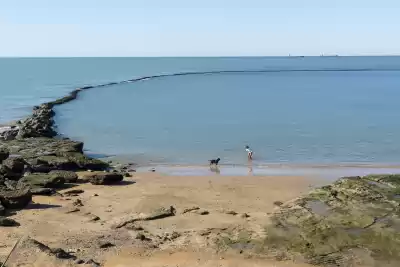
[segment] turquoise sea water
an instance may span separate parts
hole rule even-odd
[[[57,107],[56,122],[60,133],[85,142],[85,148],[91,152],[126,157],[140,163],[202,164],[215,157],[221,157],[224,164],[246,164],[245,144],[249,144],[255,151],[255,163],[309,163],[313,164],[358,163],[398,163],[400,156],[400,104],[400,57],[336,57],[268,58],[88,58],[48,59],[0,59],[0,123],[20,118],[30,113],[31,106],[63,95],[74,88],[86,85],[114,82],[146,76],[187,72],[231,71],[223,73],[169,76],[91,89],[83,92],[76,101]]]

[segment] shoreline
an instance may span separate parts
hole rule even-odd
[[[378,167],[374,166],[356,166],[352,165],[346,166],[291,166],[271,165],[265,166],[227,165],[222,165],[216,168],[204,165],[170,165],[166,164],[162,165],[158,164],[159,165],[136,166],[136,172],[141,173],[152,171],[168,175],[177,176],[202,176],[207,175],[211,176],[215,175],[226,176],[296,176],[319,178],[332,181],[346,176],[363,176],[377,174],[396,174],[400,173],[400,166],[382,166]]]

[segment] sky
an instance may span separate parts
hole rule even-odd
[[[0,56],[33,56],[144,56],[248,56],[313,55],[328,54],[351,55],[400,55],[400,0],[332,0],[328,1],[312,0],[168,0],[0,0]]]

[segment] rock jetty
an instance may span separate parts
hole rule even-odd
[[[0,216],[6,215],[8,209],[23,209],[32,201],[32,194],[52,194],[56,188],[62,188],[64,184],[77,182],[78,177],[75,172],[82,170],[106,170],[110,167],[106,162],[88,157],[83,152],[83,143],[58,136],[53,119],[55,114],[54,107],[76,99],[80,91],[92,88],[90,85],[73,91],[68,95],[59,99],[34,107],[31,116],[10,126],[2,127],[0,134]],[[122,174],[105,174],[94,179],[94,184],[108,184],[120,182],[123,178]],[[8,221],[0,217],[4,222]]]

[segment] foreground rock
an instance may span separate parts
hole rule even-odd
[[[44,244],[34,239],[29,239],[25,242],[29,245],[33,246],[37,248],[41,251],[51,256],[54,256],[59,259],[70,260],[76,260],[77,258],[76,256],[71,254],[67,252],[61,248],[51,248]]]
[[[176,209],[172,206],[171,206],[167,208],[161,207],[147,214],[135,214],[121,219],[111,227],[115,229],[121,228],[128,225],[129,224],[139,221],[149,221],[161,219],[173,216],[175,216],[176,212]]]
[[[31,191],[32,195],[36,195],[49,196],[54,194],[57,192],[54,189],[50,188],[32,188]]]
[[[78,179],[78,175],[74,172],[72,171],[54,170],[52,171],[50,171],[49,174],[54,175],[58,175],[56,176],[64,178],[65,182],[68,183],[76,183]]]
[[[1,190],[0,188],[0,203],[7,209],[22,209],[28,205],[32,200],[32,194],[29,188],[22,188],[24,189],[10,190]]]
[[[20,226],[20,224],[14,220],[9,218],[1,217],[0,215],[0,227],[13,227]]]
[[[52,170],[66,170],[71,171],[92,169],[90,170],[103,170],[108,168],[108,164],[102,161],[95,159],[91,159],[83,154],[83,143],[69,140],[52,138],[44,138],[41,137],[37,138],[17,139],[10,141],[6,141],[0,142],[0,149],[8,150],[12,155],[17,155],[29,164],[33,172],[48,172]]]
[[[61,188],[61,186],[65,183],[65,179],[63,177],[56,174],[35,173],[33,173],[21,179],[19,182],[20,183],[29,185],[32,188]]]
[[[272,223],[266,227],[266,236],[264,240],[249,240],[243,241],[232,239],[228,243],[233,247],[251,242],[251,247],[256,247],[261,253],[281,259],[303,259],[308,263],[324,266],[368,266],[400,266],[400,175],[379,175],[377,176],[355,177],[345,177],[330,185],[314,190],[308,195],[283,205],[272,217]]]
[[[109,185],[116,184],[122,181],[123,179],[123,175],[119,173],[96,173],[98,174],[93,174],[86,177],[91,184],[96,185]]]

